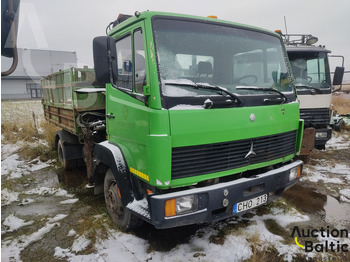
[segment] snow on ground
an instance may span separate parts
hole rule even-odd
[[[307,180],[311,182],[318,183],[316,182],[322,181],[325,185],[326,183],[339,184],[343,184],[344,182],[344,180],[340,178],[334,177],[330,177],[326,174],[324,174],[321,172],[317,170],[311,169],[307,167],[304,170],[304,172],[307,172],[308,176],[303,176],[301,179],[301,181],[303,181]],[[324,170],[324,168],[321,169]]]
[[[350,189],[348,188],[344,189],[343,189],[339,191],[340,195],[340,200],[346,202],[350,203]]]
[[[25,222],[24,220],[17,217],[12,214],[5,218],[5,219],[3,223],[2,222],[2,226],[4,226],[4,230],[2,230],[1,234],[2,234],[15,231],[22,227],[33,224],[33,221],[31,221]]]
[[[30,244],[39,240],[47,233],[55,227],[60,225],[59,220],[65,218],[65,215],[58,215],[47,222],[45,226],[41,228],[37,231],[29,235],[21,235],[15,239],[8,238],[2,239],[1,256],[1,261],[21,261],[20,256],[21,251],[30,245]],[[13,222],[8,225],[9,227],[13,227],[18,221],[15,223]]]
[[[50,166],[48,163],[42,163],[39,159],[35,159],[31,161],[36,163],[33,165],[28,165],[28,161],[21,160],[19,155],[17,153],[21,148],[22,144],[20,142],[14,145],[1,145],[1,177],[6,177],[7,179],[11,179],[20,178],[30,173]]]
[[[272,219],[285,228],[291,223],[307,221],[308,217],[292,209],[287,212],[280,208],[271,208],[271,214],[260,216],[255,215],[251,220],[251,225],[244,229],[227,235],[220,245],[212,242],[211,237],[220,231],[213,224],[202,229],[202,233],[191,236],[188,242],[179,244],[167,251],[149,250],[150,245],[148,241],[131,234],[123,233],[114,229],[108,228],[108,239],[97,238],[92,249],[92,242],[87,233],[79,235],[74,229],[70,230],[68,236],[74,239],[70,248],[65,248],[58,246],[54,247],[54,257],[68,261],[115,261],[116,257],[120,261],[143,261],[147,260],[158,261],[242,261],[251,258],[253,254],[253,244],[250,240],[254,234],[260,234],[256,244],[261,251],[268,246],[274,246],[289,262],[300,250],[294,246],[286,244],[283,238],[268,231],[264,221],[268,219]],[[2,222],[2,260],[14,259],[14,261],[20,261],[20,253],[31,244],[43,238],[46,234],[69,218],[68,214],[59,214],[53,217],[46,217],[46,224],[34,232],[28,235],[21,234],[21,229],[31,226],[33,221],[28,221],[14,214],[9,214]],[[62,188],[39,186],[19,193],[6,188],[2,190],[2,203],[3,207],[16,202],[29,205],[34,205],[36,201],[31,198],[21,198],[21,196],[46,196],[65,197],[66,199],[58,202],[62,205],[73,204],[80,201]],[[22,160],[15,154],[9,154],[3,160],[7,169],[2,178],[6,180],[16,179],[18,174],[25,176],[46,166],[39,162],[30,168],[26,168],[26,162]],[[7,233],[17,231],[19,237],[6,237]],[[92,252],[85,254],[88,247]]]
[[[328,140],[326,145],[327,149],[350,149],[350,138],[349,140],[350,135],[348,131],[346,134],[341,134],[333,132],[332,138],[329,141]]]
[[[273,220],[288,231],[288,226],[294,223],[309,221],[309,217],[292,208],[287,208],[287,204],[280,200],[279,206],[270,208],[270,213],[263,215],[254,215],[250,220],[250,224],[246,227],[228,234],[224,238],[223,242],[219,244],[215,243],[211,240],[212,236],[218,234],[218,224],[213,224],[201,229],[202,233],[192,235],[187,243],[179,244],[167,251],[149,250],[150,244],[147,240],[138,237],[132,234],[123,233],[114,229],[108,228],[108,239],[97,238],[94,245],[87,234],[79,235],[74,229],[70,230],[68,236],[74,239],[70,248],[54,247],[54,257],[68,261],[115,261],[116,257],[120,261],[231,261],[242,261],[253,258],[253,246],[262,252],[273,246],[286,261],[292,261],[297,254],[305,254],[301,248],[294,244],[287,244],[284,238],[269,231],[265,225],[265,220]],[[20,232],[22,228],[30,226],[33,222],[32,220],[27,221],[11,213],[2,221],[2,259],[5,261],[12,257],[16,261],[20,261],[20,253],[31,244],[43,238],[46,234],[69,218],[68,214],[59,214],[53,217],[46,218],[46,224],[34,232],[28,235],[20,234],[17,238],[6,237],[6,233],[15,231]],[[5,206],[17,201],[23,204],[31,204],[36,201],[30,198],[19,199],[21,194],[33,196],[52,196],[69,198],[58,202],[62,205],[73,204],[80,201],[62,188],[56,188],[40,186],[21,192],[12,191],[6,188],[2,190],[2,205]],[[3,179],[16,179],[20,173],[24,176],[47,166],[39,162],[30,168],[25,167],[26,163],[15,154],[9,154],[3,159],[4,168]],[[307,177],[310,181],[322,180],[326,183],[341,183],[340,178],[329,178],[324,174],[332,167],[328,165],[317,165],[313,170],[305,168],[312,175]],[[346,170],[349,166],[338,164],[331,171],[342,176],[342,170]],[[347,188],[340,191],[343,197],[350,201],[350,192]],[[250,239],[258,238],[254,242]],[[85,253],[89,247],[89,254]],[[310,257],[317,255],[310,253]],[[228,223],[237,223],[233,221]],[[223,224],[228,222],[219,222]]]
[[[212,235],[217,235],[218,230],[213,224],[201,230],[201,234],[193,235],[187,243],[180,244],[168,251],[148,251],[149,247],[149,243],[145,240],[131,234],[123,233],[109,228],[108,239],[100,239],[96,242],[95,247],[96,252],[85,255],[77,254],[86,248],[90,243],[84,235],[78,237],[74,230],[70,235],[75,237],[72,247],[64,249],[59,246],[55,248],[55,257],[71,261],[115,261],[117,257],[119,261],[203,261],[243,261],[251,258],[253,254],[252,247],[255,244],[260,251],[265,251],[269,246],[274,246],[284,258],[287,261],[292,261],[296,254],[302,251],[298,246],[285,244],[283,238],[270,232],[266,227],[264,221],[268,219],[276,219],[279,224],[284,227],[294,222],[308,221],[308,216],[302,215],[293,209],[287,213],[282,209],[278,208],[274,208],[271,215],[255,216],[251,219],[252,224],[241,231],[234,232],[226,236],[222,244],[213,243],[210,239]],[[255,235],[259,235],[257,243],[252,243],[250,240]],[[221,221],[221,225],[226,224]]]
[[[17,192],[12,191],[6,188],[5,188],[1,190],[1,200],[2,206],[4,205],[8,205],[12,203],[12,202],[16,202],[20,200],[18,199],[19,193]]]

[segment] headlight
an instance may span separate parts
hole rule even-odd
[[[198,196],[196,195],[188,195],[190,196],[185,196],[174,199],[172,199],[166,200],[165,205],[165,216],[168,217],[187,213],[192,212],[198,210]]]
[[[300,166],[296,166],[298,167],[295,167],[291,169],[290,168],[289,181],[295,180],[293,179],[299,178],[301,174],[301,170]]]
[[[316,138],[327,138],[327,132],[316,132],[316,136],[315,134]]]

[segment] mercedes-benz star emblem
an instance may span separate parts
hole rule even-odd
[[[253,150],[253,142],[251,142],[251,146],[249,152],[246,154],[245,158],[247,158],[253,155],[257,155],[256,154]]]

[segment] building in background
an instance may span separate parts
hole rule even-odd
[[[30,99],[34,99],[41,98],[41,87],[40,82],[41,78],[58,71],[77,66],[77,57],[76,52],[30,49],[24,49],[18,48],[18,65],[15,71],[11,75],[1,78],[1,100]],[[12,60],[2,56],[1,61],[1,65],[2,71],[5,71],[12,66]]]

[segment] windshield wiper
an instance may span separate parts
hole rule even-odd
[[[225,88],[218,86],[211,85],[206,83],[196,83],[189,80],[183,81],[184,82],[178,81],[165,80],[164,83],[166,85],[170,85],[185,86],[190,87],[196,89],[203,89],[217,91],[224,93],[228,95],[234,100],[231,100],[235,103],[239,104],[243,104],[242,100],[235,94],[229,91]]]
[[[285,94],[284,94],[280,91],[276,89],[272,88],[255,87],[238,86],[237,85],[236,89],[248,90],[265,91],[271,91],[279,94],[283,99],[282,103],[288,102],[287,101],[288,99]]]

